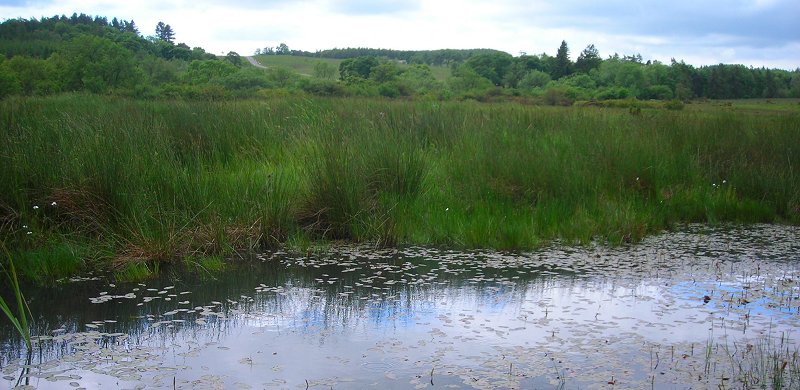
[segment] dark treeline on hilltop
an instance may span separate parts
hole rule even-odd
[[[146,27],[153,35],[141,33],[145,28],[127,20],[77,14],[35,19],[10,19],[0,24],[0,98],[11,95],[43,95],[79,91],[149,98],[158,97],[208,99],[269,96],[274,94],[299,93],[327,96],[346,96],[423,97],[437,99],[463,99],[490,100],[521,99],[549,104],[570,104],[575,101],[628,99],[687,100],[698,98],[727,99],[800,97],[800,70],[767,69],[725,64],[697,67],[674,60],[669,64],[644,60],[638,55],[601,57],[598,49],[591,44],[572,61],[567,43],[563,41],[555,56],[545,54],[516,56],[492,49],[409,51],[361,48],[332,49],[313,53],[289,49],[286,44],[257,50],[256,54],[297,56],[320,58],[311,78],[278,66],[261,69],[250,66],[234,51],[223,57],[214,56],[201,48],[174,42],[175,31],[166,23]],[[449,76],[435,75],[442,65],[448,67]],[[342,60],[333,63],[322,59]]]
[[[255,55],[287,55],[321,58],[346,59],[361,57],[376,57],[405,62],[411,64],[424,64],[434,66],[448,65],[463,62],[475,55],[482,54],[507,54],[493,49],[450,49],[428,50],[400,50],[365,48],[336,48],[313,52],[289,49],[287,45],[282,44],[274,48],[268,47],[256,49]]]

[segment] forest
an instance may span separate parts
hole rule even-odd
[[[362,48],[329,49],[313,53],[289,48],[286,44],[256,49],[256,56],[284,56],[341,60],[337,68],[320,60],[311,75],[301,75],[279,65],[261,69],[251,66],[236,51],[218,57],[201,48],[175,42],[175,34],[169,24],[159,23],[150,36],[132,21],[76,13],[37,19],[9,19],[0,25],[0,98],[12,95],[39,96],[70,92],[84,92],[144,98],[175,98],[196,99],[251,98],[290,94],[432,99],[436,100],[523,101],[555,105],[568,105],[580,101],[598,101],[618,99],[664,100],[775,98],[800,97],[800,70],[756,68],[735,64],[724,64],[696,67],[676,59],[669,64],[643,59],[641,55],[611,55],[603,57],[594,45],[589,45],[579,53],[574,61],[568,43],[563,41],[554,54],[514,55],[492,49],[412,51]],[[447,77],[436,77],[432,69],[445,66],[449,71]]]

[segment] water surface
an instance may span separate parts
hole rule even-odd
[[[92,277],[66,282],[54,288],[28,291],[38,342],[28,364],[20,343],[7,327],[1,328],[3,386],[27,385],[37,389],[114,388],[335,389],[482,388],[654,388],[665,389],[742,387],[741,376],[776,343],[794,352],[800,314],[800,228],[763,225],[748,228],[687,227],[680,232],[654,236],[637,245],[622,248],[554,246],[529,253],[469,252],[421,248],[378,250],[367,247],[338,247],[316,254],[264,253],[254,261],[241,261],[215,277],[170,272],[161,279],[142,283],[112,283]]]

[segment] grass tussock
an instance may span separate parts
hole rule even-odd
[[[800,115],[794,111],[733,110],[726,106],[691,104],[680,110],[644,105],[633,112],[627,107],[531,107],[514,104],[287,98],[263,101],[215,102],[148,102],[96,96],[67,95],[47,98],[8,99],[0,104],[0,236],[20,258],[21,274],[51,279],[89,266],[111,268],[130,274],[144,273],[151,265],[191,257],[203,258],[289,243],[308,246],[314,240],[349,240],[390,246],[404,243],[517,249],[534,247],[554,238],[582,243],[599,238],[612,243],[633,242],[648,234],[684,222],[800,222]]]

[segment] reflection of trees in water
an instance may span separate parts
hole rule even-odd
[[[454,261],[446,264],[420,256],[410,257],[393,256],[377,259],[362,258],[344,260],[336,255],[323,258],[306,258],[295,262],[290,259],[260,263],[240,264],[210,280],[187,274],[142,283],[121,283],[114,287],[98,280],[62,284],[50,289],[34,289],[28,294],[35,314],[33,334],[40,336],[57,336],[55,340],[40,341],[33,355],[34,360],[45,361],[59,358],[73,352],[71,337],[57,337],[91,330],[106,334],[126,334],[125,338],[105,336],[98,337],[95,342],[102,347],[128,348],[139,345],[162,349],[174,344],[192,341],[201,343],[218,342],[233,329],[245,326],[299,329],[307,333],[355,328],[361,326],[410,326],[413,322],[413,314],[428,311],[438,303],[459,300],[473,301],[477,304],[497,304],[509,299],[524,299],[525,290],[511,283],[498,284],[498,280],[509,281],[515,270],[482,268],[480,263]],[[19,341],[3,326],[2,356],[5,363],[24,354]],[[89,304],[89,298],[97,297],[101,291],[118,297],[133,292],[137,298],[116,298],[100,304]],[[515,281],[528,283],[537,278],[535,272],[527,272]],[[215,314],[202,316],[195,307],[210,307]],[[158,294],[166,286],[176,286],[167,294]],[[262,285],[272,289],[258,292],[253,289]],[[143,304],[144,297],[159,297]],[[355,266],[360,268],[354,272],[342,272]],[[184,322],[161,323],[175,319]],[[98,328],[86,328],[94,322]]]

